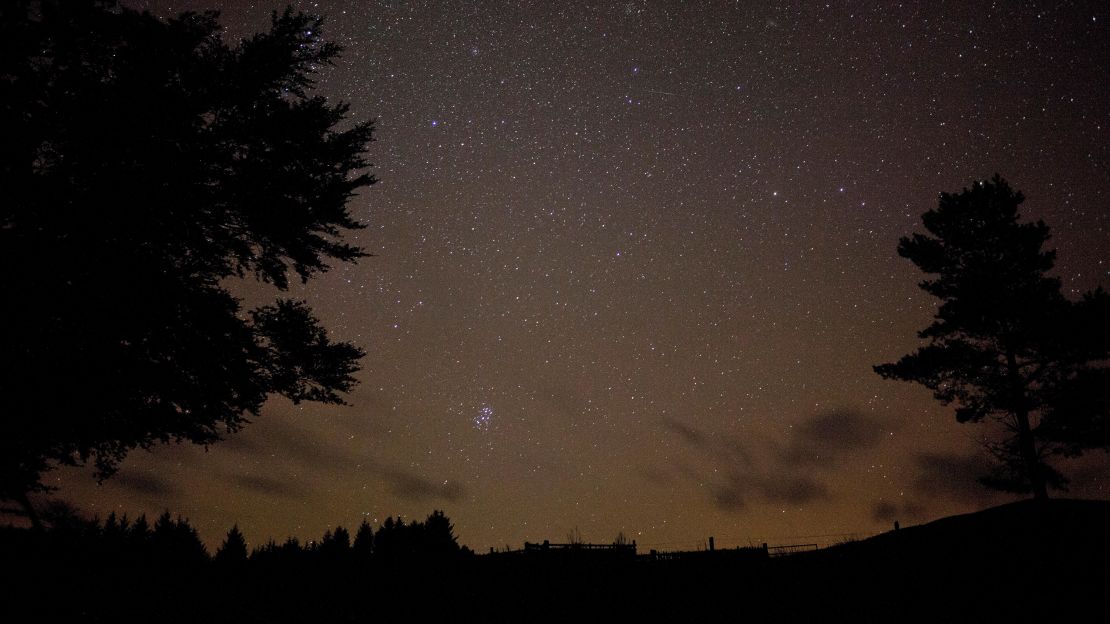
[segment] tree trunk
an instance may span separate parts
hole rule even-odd
[[[1047,487],[1031,431],[1027,410],[1019,409],[1016,414],[1019,430],[1019,444],[1021,455],[1029,476],[1033,494],[1035,500],[1044,500],[1048,499]]]
[[[1011,350],[1007,350],[1007,355],[1008,374],[1011,385],[1012,399],[1014,403],[1012,408],[1018,427],[1018,438],[1019,450],[1029,478],[1033,494],[1035,500],[1048,500],[1047,486],[1031,429],[1026,401],[1024,384],[1018,368],[1015,353]]]
[[[22,493],[16,500],[23,508],[26,515],[31,523],[33,531],[42,531],[43,527],[41,521],[28,496],[27,493]]]

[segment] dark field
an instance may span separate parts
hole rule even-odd
[[[576,621],[1046,621],[1088,620],[1104,609],[1110,581],[1110,502],[1054,500],[1041,503],[1027,501],[945,519],[814,552],[771,558],[758,549],[720,550],[664,559],[611,551],[543,551],[474,555],[465,550],[452,555],[373,556],[360,561],[350,552],[261,557],[229,563],[165,552],[156,555],[114,552],[109,546],[60,531],[39,535],[15,528],[3,531],[5,605],[9,613],[24,612],[39,621],[268,622],[479,621],[483,622]]]

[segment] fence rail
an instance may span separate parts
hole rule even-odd
[[[772,557],[776,557],[794,554],[802,552],[809,552],[818,550],[819,546],[815,543],[807,544],[794,544],[788,545],[770,546],[766,548],[768,556]]]
[[[604,551],[635,554],[636,550],[636,546],[635,542],[628,544],[615,544],[569,543],[553,543],[546,541],[542,543],[537,543],[525,542],[524,547],[524,551],[544,551],[563,550],[578,551],[583,550]]]

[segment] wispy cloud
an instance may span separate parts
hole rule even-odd
[[[883,427],[878,420],[853,410],[837,410],[818,413],[795,429],[786,440],[757,449],[734,438],[712,436],[692,425],[673,419],[664,419],[660,422],[663,429],[673,434],[711,464],[713,473],[707,475],[688,470],[687,478],[709,482],[713,502],[724,511],[740,511],[752,501],[776,504],[799,505],[829,498],[829,489],[822,479],[821,471],[835,465],[851,454],[874,447],[882,440]],[[764,461],[758,462],[752,458],[762,456]]]
[[[779,456],[780,463],[791,466],[812,465],[816,466],[831,465],[845,454],[871,448],[878,444],[882,438],[882,426],[877,420],[854,410],[836,410],[819,413],[798,427]]]
[[[872,505],[872,516],[875,521],[888,524],[897,521],[915,521],[923,519],[927,513],[922,505],[912,501],[897,501],[879,500]]]
[[[175,494],[178,488],[164,478],[154,473],[131,471],[125,469],[116,474],[110,482],[132,493],[149,497],[164,498]]]
[[[268,422],[264,441],[241,442],[239,447],[247,456],[260,455],[282,457],[283,470],[277,474],[262,475],[235,473],[227,475],[229,481],[250,491],[274,498],[291,498],[301,496],[308,490],[308,483],[356,471],[379,479],[394,494],[404,499],[417,501],[440,500],[451,502],[459,501],[466,492],[461,482],[453,481],[439,481],[412,470],[387,463],[373,457],[368,452],[339,445],[332,439],[309,430],[304,430],[286,421]],[[289,463],[299,466],[295,472],[288,469]]]
[[[379,466],[378,472],[389,481],[391,491],[399,497],[413,501],[440,500],[456,502],[464,496],[464,489],[461,483],[454,481],[448,481],[436,482],[400,468]]]
[[[293,498],[303,495],[308,489],[294,479],[280,479],[270,476],[237,474],[230,477],[231,482],[245,489],[265,496],[279,498]]]

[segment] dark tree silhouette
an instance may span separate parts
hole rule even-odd
[[[387,517],[379,527],[374,538],[374,554],[377,559],[393,560],[401,558],[405,553],[405,536],[407,529],[403,520],[399,516],[395,522],[394,517]]]
[[[373,539],[374,557],[380,561],[399,561],[416,558],[441,558],[460,554],[462,551],[453,532],[454,528],[449,519],[442,511],[434,510],[424,522],[416,521],[406,524],[402,518],[387,517],[378,529]]]
[[[362,154],[372,137],[371,123],[345,123],[348,107],[308,95],[316,68],[330,64],[340,48],[321,39],[319,19],[288,11],[273,16],[270,30],[234,45],[224,43],[215,13],[163,20],[100,0],[15,0],[0,4],[0,33],[5,43],[0,92],[5,130],[0,146],[0,267],[0,289],[5,298],[0,324],[0,497],[19,501],[33,515],[26,493],[43,489],[41,474],[56,464],[94,463],[100,477],[109,476],[129,450],[171,441],[207,444],[241,428],[271,394],[297,401],[342,402],[363,351],[348,343],[331,341],[304,302],[284,300],[247,311],[228,288],[234,280],[249,277],[284,291],[292,278],[304,281],[338,263],[367,255],[340,236],[361,226],[346,207],[355,191],[374,182]]]
[[[215,555],[215,562],[226,565],[238,565],[247,560],[247,546],[244,535],[235,524],[228,532],[224,542],[217,551]]]
[[[373,543],[373,531],[368,521],[364,518],[355,534],[352,545],[352,551],[356,559],[363,561],[367,560],[372,556],[374,548]]]
[[[265,564],[295,564],[300,562],[305,551],[296,537],[289,537],[285,542],[279,545],[272,539],[262,546],[255,549],[250,556],[250,561]]]
[[[427,518],[423,525],[423,551],[428,554],[435,555],[448,555],[458,553],[460,548],[454,532],[454,528],[447,516],[441,510],[434,510]]]
[[[882,377],[918,382],[928,387],[942,404],[956,404],[956,419],[962,423],[993,419],[1002,424],[1007,434],[986,444],[998,461],[996,471],[980,480],[988,486],[1015,492],[1032,492],[1035,498],[1047,498],[1049,487],[1062,488],[1067,480],[1049,463],[1053,455],[1077,455],[1092,448],[1110,448],[1110,368],[1106,368],[1110,355],[1107,322],[1110,317],[1110,298],[1101,288],[1072,303],[1061,294],[1060,280],[1045,274],[1053,268],[1056,252],[1042,249],[1049,238],[1049,227],[1042,222],[1020,223],[1018,209],[1024,198],[997,175],[990,181],[978,182],[957,194],[941,193],[938,208],[922,215],[927,233],[901,239],[897,252],[933,277],[920,283],[924,290],[942,300],[932,324],[918,334],[930,343],[896,362],[874,367]]]
[[[334,531],[327,530],[319,543],[319,550],[320,555],[333,561],[341,561],[349,554],[351,545],[349,532],[343,526],[337,526]]]
[[[191,526],[187,520],[180,518],[174,519],[169,512],[165,511],[155,523],[151,537],[151,546],[154,556],[160,559],[164,563],[176,565],[199,564],[208,560],[208,555],[195,528]]]

